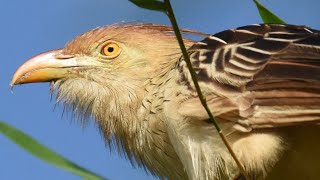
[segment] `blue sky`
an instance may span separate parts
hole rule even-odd
[[[0,8],[0,20],[1,24],[0,33],[1,40],[0,47],[0,119],[24,131],[60,154],[81,165],[112,180],[130,179],[135,180],[147,180],[156,178],[147,175],[143,170],[132,168],[129,162],[121,158],[117,154],[106,149],[103,140],[96,127],[92,124],[82,129],[78,123],[71,121],[69,115],[62,116],[62,107],[53,108],[54,102],[50,101],[49,90],[49,85],[45,83],[20,86],[15,88],[14,94],[11,94],[9,85],[12,75],[17,67],[30,57],[44,51],[63,47],[65,43],[79,34],[96,27],[122,21],[135,21],[163,24],[169,24],[167,18],[161,13],[140,9],[125,0],[50,0],[30,0],[26,1],[16,0],[2,0]],[[173,6],[179,23],[182,27],[209,33],[215,33],[225,29],[256,23],[262,23],[255,6],[251,0],[218,0],[214,1],[210,0],[189,1],[185,0],[173,0]],[[62,179],[75,180],[81,178],[47,164],[35,158],[22,150],[0,134],[0,179],[17,180],[24,179],[43,180],[41,179],[51,180]],[[292,0],[288,1],[266,0],[260,1],[288,23],[306,25],[320,30],[320,0]]]

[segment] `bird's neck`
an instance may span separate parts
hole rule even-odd
[[[168,68],[168,73],[150,73],[150,77],[146,78],[144,82],[136,82],[135,87],[140,87],[140,89],[135,91],[137,93],[127,90],[120,91],[122,94],[116,98],[108,100],[110,106],[117,105],[116,107],[107,107],[107,113],[98,112],[96,119],[97,119],[103,129],[106,139],[110,141],[114,140],[117,150],[128,158],[137,165],[146,167],[154,174],[156,174],[160,177],[172,179],[186,179],[186,174],[181,172],[184,172],[183,167],[169,139],[167,129],[165,123],[165,115],[163,111],[163,104],[168,100],[165,98],[166,88],[168,84],[173,82],[172,75],[170,72],[175,70]]]
[[[159,72],[150,72],[143,80],[135,78],[131,75],[123,76],[119,76],[120,71],[113,77],[111,71],[107,76],[100,72],[91,72],[91,74],[96,73],[93,79],[89,80],[83,79],[73,79],[61,81],[57,90],[57,100],[63,103],[81,118],[86,118],[86,116],[92,116],[99,125],[105,137],[107,144],[113,144],[117,151],[128,158],[138,166],[146,166],[150,170],[154,170],[154,173],[163,178],[172,177],[169,179],[178,179],[185,176],[185,174],[178,174],[184,171],[181,163],[172,146],[165,128],[165,115],[163,111],[163,104],[167,101],[165,94],[167,83],[173,83],[172,73],[174,64],[170,67],[167,63],[165,68],[159,68]],[[154,159],[158,160],[155,163]]]
[[[156,174],[164,179],[187,179],[183,166],[173,147],[169,138],[165,122],[166,116],[164,110],[164,104],[169,102],[166,94],[170,83],[176,82],[173,75],[174,69],[168,69],[168,72],[164,74],[156,74],[144,82],[144,95],[140,107],[137,112],[137,119],[139,124],[136,131],[131,131],[132,137],[131,141],[135,142],[131,148],[136,150],[135,159],[143,164]]]

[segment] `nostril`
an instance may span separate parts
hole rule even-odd
[[[76,57],[74,55],[64,54],[56,54],[54,57],[58,60],[70,59],[71,58]]]

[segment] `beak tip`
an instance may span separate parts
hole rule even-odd
[[[11,86],[12,89],[15,85],[19,84],[19,77],[15,74],[12,79],[9,85]]]

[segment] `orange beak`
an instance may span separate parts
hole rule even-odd
[[[13,76],[12,80],[10,84],[12,86],[20,84],[42,82],[48,82],[63,78],[77,77],[77,71],[81,67],[95,67],[103,65],[89,57],[83,56],[85,57],[80,58],[73,55],[68,55],[62,54],[62,50],[60,48],[59,50],[55,50],[43,53],[31,58],[18,68]]]
[[[46,82],[70,76],[70,68],[79,67],[78,63],[73,55],[65,55],[61,54],[61,50],[54,50],[52,51],[46,52],[38,55],[32,58],[27,61],[17,69],[13,77],[10,85],[13,86],[19,84],[29,83],[42,82]]]

